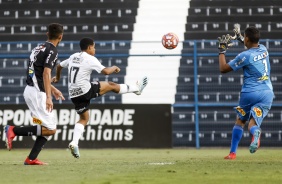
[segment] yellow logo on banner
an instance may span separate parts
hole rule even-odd
[[[246,114],[244,110],[239,106],[237,106],[236,109],[242,116],[245,116]]]
[[[35,117],[33,117],[33,122],[34,124],[38,124],[41,125],[42,123],[43,122],[39,119]]]
[[[262,112],[260,108],[254,107],[253,109],[257,117],[261,117],[262,116]]]

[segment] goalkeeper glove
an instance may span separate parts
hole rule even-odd
[[[232,37],[228,34],[226,35],[222,35],[222,37],[218,37],[219,44],[218,45],[219,54],[225,54],[225,53],[228,48],[228,47],[233,45],[231,42]]]
[[[234,29],[233,30],[235,34],[234,38],[235,36],[235,40],[236,39],[242,43],[244,43],[244,38],[241,34],[240,29],[240,24],[236,23],[234,26]]]

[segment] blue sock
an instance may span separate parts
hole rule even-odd
[[[230,153],[232,152],[236,153],[238,146],[239,143],[242,137],[243,133],[243,129],[242,127],[238,125],[234,125],[232,132],[232,137],[231,144]]]
[[[250,133],[253,135],[255,131],[256,130],[260,128],[256,125],[254,127],[253,125],[250,129]]]

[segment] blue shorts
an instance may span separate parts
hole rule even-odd
[[[235,109],[240,120],[245,121],[249,121],[252,116],[255,120],[258,126],[260,127],[262,122],[264,118],[268,113],[271,108],[272,102],[273,102],[274,94],[272,90],[262,90],[264,91],[245,92],[241,92],[239,104],[239,106],[233,108]]]

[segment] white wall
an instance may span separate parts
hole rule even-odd
[[[140,0],[136,20],[136,24],[134,25],[133,40],[131,46],[130,54],[135,55],[151,55],[153,56],[135,57],[129,57],[128,61],[127,74],[125,78],[125,83],[134,83],[140,76],[147,75],[149,78],[149,83],[140,96],[136,96],[135,94],[125,94],[122,98],[122,103],[139,103],[172,104],[175,102],[176,86],[177,84],[178,70],[180,62],[180,56],[169,56],[165,57],[155,56],[159,54],[174,54],[178,55],[181,54],[182,46],[181,42],[176,49],[168,50],[163,47],[161,41],[163,35],[169,32],[173,32],[178,35],[180,41],[184,41],[184,36],[186,20],[188,14],[189,0]],[[152,43],[148,42],[150,41],[155,41]]]

